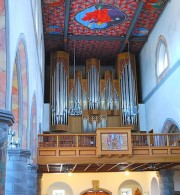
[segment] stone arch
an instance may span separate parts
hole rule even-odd
[[[135,192],[137,188],[140,190],[141,194],[143,194],[143,190],[141,186],[137,181],[133,180],[125,180],[125,181],[121,183],[118,190],[118,194],[121,194],[121,190],[124,189],[128,189],[126,190],[131,189],[132,194],[131,192],[131,194],[134,195]]]
[[[22,137],[22,148],[27,148],[27,140],[28,116],[28,73],[27,75],[28,66],[27,68],[28,62],[27,57],[26,46],[24,38],[20,38],[18,45],[19,58],[21,70],[22,84],[22,100],[23,116],[23,120]]]
[[[38,163],[37,162],[37,111],[36,100],[35,91],[32,99],[31,110],[30,127],[28,138],[30,139],[28,139],[28,143],[31,153],[31,157],[33,161],[34,164]]]
[[[15,124],[13,125],[13,129],[15,129],[17,135],[15,136],[20,138],[22,142],[22,147],[23,149],[27,148],[27,138],[28,118],[28,85],[27,66],[27,62],[26,47],[25,40],[23,34],[21,34],[17,43],[16,53],[15,57],[13,73],[12,78],[12,86],[10,96],[11,101],[10,102],[12,111],[15,116]],[[12,93],[12,98],[11,96]]]
[[[154,176],[151,181],[151,195],[155,195],[153,194],[159,195],[160,194],[158,181],[157,180]]]
[[[180,129],[178,125],[173,119],[169,118],[167,118],[164,123],[162,130],[162,133],[176,133],[180,132]]]
[[[46,195],[52,195],[53,194],[53,190],[64,190],[65,191],[65,195],[73,195],[73,192],[71,187],[67,184],[63,182],[56,182],[52,184],[48,187],[48,188],[46,192]]]
[[[20,139],[22,139],[22,119],[22,84],[21,75],[20,64],[18,52],[17,50],[14,63],[12,79],[12,86],[11,95],[12,93],[11,102],[11,109],[13,113],[15,120],[13,121],[15,121],[13,125],[13,129],[16,133],[16,140],[19,136]]]

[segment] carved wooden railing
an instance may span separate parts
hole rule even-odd
[[[39,136],[38,134],[39,140],[39,148],[53,147],[57,147],[57,148],[61,147],[65,148],[66,147],[96,147],[96,135],[94,134],[40,134]]]
[[[38,164],[54,163],[65,162],[69,162],[69,158],[72,158],[76,163],[81,162],[87,163],[87,159],[91,162],[102,162],[100,163],[109,162],[119,162],[119,158],[125,162],[162,162],[179,162],[180,156],[180,133],[167,134],[139,133],[131,133],[131,131],[127,129],[122,129],[118,130],[113,128],[113,130],[109,129],[98,129],[96,134],[41,134],[37,136],[39,137],[38,144]],[[109,134],[116,134],[119,136],[124,136],[124,142],[122,147],[116,149],[112,148],[108,148],[107,138]]]
[[[153,147],[158,147],[175,146],[180,146],[180,134],[178,133],[161,134],[157,134],[149,133],[150,134],[143,133],[140,133],[136,134],[131,134],[131,137],[132,147],[141,146],[145,147],[147,146]]]
[[[69,147],[96,147],[96,134],[42,134],[38,135],[39,139],[38,144],[39,142],[39,148],[54,147],[64,147],[62,148]],[[166,134],[155,134],[149,133],[151,134],[141,133],[137,133],[135,134],[131,134],[131,139],[132,147],[142,146],[144,147],[148,146],[153,147],[153,146],[157,147],[176,146],[180,146],[180,133]]]

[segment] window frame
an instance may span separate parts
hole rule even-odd
[[[166,75],[169,70],[169,57],[168,48],[166,40],[163,35],[160,35],[157,43],[156,50],[156,77],[157,83],[161,81]],[[159,70],[162,69],[162,70],[159,74]]]

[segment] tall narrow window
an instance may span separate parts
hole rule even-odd
[[[158,83],[163,77],[164,79],[164,77],[168,71],[169,67],[169,61],[167,45],[165,38],[161,35],[159,38],[156,49],[156,74]]]

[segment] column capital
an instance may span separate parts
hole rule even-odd
[[[31,154],[29,150],[23,149],[7,149],[8,158],[11,160],[11,159],[15,160],[19,160],[21,158],[26,158],[26,159],[30,157]]]
[[[12,112],[0,109],[0,144],[2,144],[2,143],[7,141],[8,133],[8,131],[9,127],[13,125],[14,121],[14,117],[12,113]]]
[[[12,126],[14,122],[14,117],[12,112],[10,111],[0,109],[0,122],[3,122],[8,124],[8,126]]]
[[[28,164],[28,171],[36,172],[38,168],[38,165],[32,164]]]

